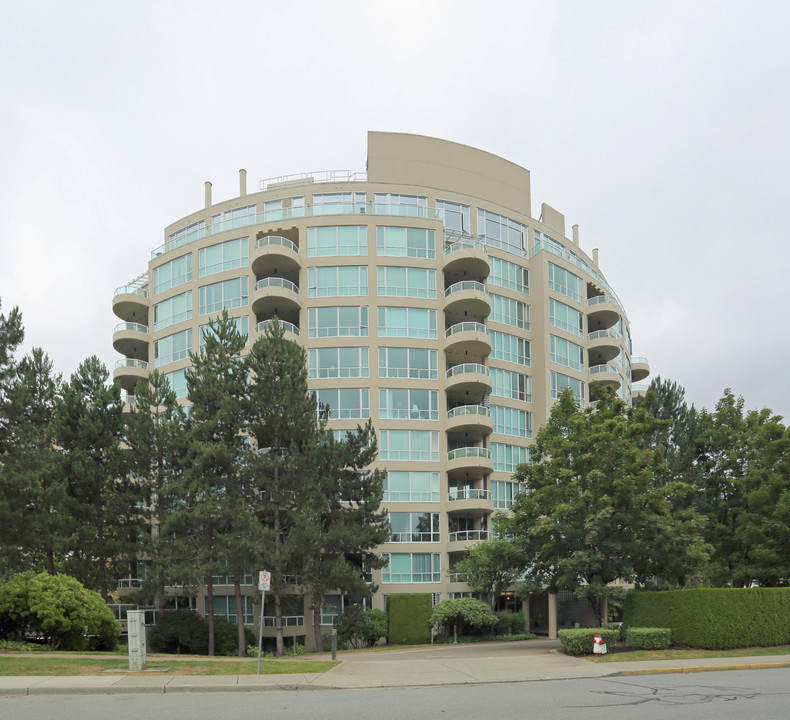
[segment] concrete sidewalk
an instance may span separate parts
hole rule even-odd
[[[160,674],[104,674],[99,676],[55,677],[50,676],[0,677],[0,696],[59,694],[79,694],[249,692],[272,690],[318,690],[461,685],[604,677],[661,673],[698,672],[712,670],[790,667],[790,655],[690,660],[680,662],[675,660],[607,663],[595,663],[567,656],[554,650],[520,655],[464,657],[453,657],[452,651],[436,650],[436,655],[406,660],[389,660],[378,658],[374,663],[366,659],[344,660],[338,666],[321,674],[199,676],[164,676]]]

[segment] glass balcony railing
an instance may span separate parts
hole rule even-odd
[[[257,240],[255,244],[256,249],[266,246],[281,246],[289,249],[298,254],[298,246],[290,240],[281,236],[265,236]]]
[[[490,539],[491,531],[485,530],[461,530],[463,531],[449,532],[449,542],[484,540]]]
[[[298,286],[293,282],[283,278],[275,277],[267,277],[258,281],[255,286],[255,290],[257,291],[267,287],[281,287],[289,290],[297,294],[299,291]]]
[[[607,303],[619,305],[617,298],[611,295],[604,294],[604,295],[597,296],[589,298],[587,302],[588,306],[593,306],[597,304],[603,303]]]
[[[466,458],[483,458],[490,459],[491,455],[489,448],[477,447],[462,447],[448,452],[448,461]]]
[[[294,615],[290,616],[282,615],[282,625],[286,627],[291,626],[304,626],[304,615]],[[263,623],[265,627],[271,627],[275,626],[275,616],[263,616]]]
[[[589,333],[588,338],[589,340],[593,340],[603,338],[621,339],[620,334],[614,330],[609,329],[607,330],[600,330]]]
[[[136,396],[132,395],[122,395],[121,398],[121,402],[125,403],[126,404],[135,405],[137,404],[137,400]]]
[[[474,415],[490,417],[490,408],[480,405],[464,405],[453,408],[447,412],[447,421],[456,417]]]
[[[148,370],[148,362],[146,361],[129,358],[122,358],[115,363],[115,369],[126,368],[134,368],[144,370]]]
[[[448,379],[460,374],[473,373],[489,376],[489,369],[487,366],[477,363],[464,363],[462,364],[456,365],[447,370],[446,375]]]
[[[616,366],[609,364],[602,364],[600,365],[596,365],[589,368],[589,374],[611,373],[618,374],[618,369]]]
[[[113,332],[133,331],[143,333],[148,333],[148,326],[139,323],[131,322],[119,323],[115,328]]]
[[[285,331],[291,332],[295,335],[299,336],[299,328],[289,321],[278,320],[278,323],[283,327]],[[263,332],[268,327],[273,326],[274,321],[270,319],[259,322],[256,326],[256,332]]]
[[[632,365],[637,364],[643,364],[648,365],[649,363],[647,358],[638,356],[632,356],[631,359],[631,363]]]
[[[131,286],[121,286],[114,291],[114,296],[125,294],[135,294],[140,296],[144,298],[148,298],[148,292],[144,289]]]
[[[472,488],[450,488],[449,493],[449,501],[464,500],[491,500],[491,492],[488,490]]]
[[[392,532],[388,542],[395,543],[438,542],[440,541],[440,534],[431,532],[413,532],[408,531],[404,532]]]
[[[464,250],[475,250],[481,252],[486,253],[485,245],[481,240],[469,237],[471,238],[463,238],[454,242],[445,248],[444,252],[445,256],[449,255],[454,252]]]
[[[486,287],[483,283],[476,281],[462,281],[450,285],[445,291],[445,297],[447,297],[454,293],[464,291],[476,291],[484,293],[488,293]]]
[[[472,321],[468,321],[466,322],[458,323],[447,328],[445,335],[449,337],[456,333],[469,331],[487,334],[487,329],[485,325],[481,323]]]
[[[631,387],[632,393],[641,392],[646,393],[649,388],[649,384],[633,384]]]

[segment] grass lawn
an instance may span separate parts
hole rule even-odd
[[[585,656],[585,659],[595,662],[622,662],[675,659],[681,660],[692,659],[717,658],[733,658],[759,656],[790,655],[790,646],[774,646],[770,647],[760,647],[740,648],[728,650],[708,650],[685,648],[649,651],[633,650],[618,651],[602,656]]]
[[[34,656],[18,656],[10,653],[0,655],[0,676],[27,676],[31,675],[64,676],[97,675],[109,670],[128,668],[128,660],[120,658],[106,658],[91,656],[62,658],[56,657],[47,657],[43,654]],[[256,674],[257,658],[241,659],[236,661],[200,659],[191,660],[165,659],[152,659],[148,656],[147,669],[170,668],[161,675],[247,675]],[[313,661],[261,660],[261,674],[314,673],[324,673],[339,663],[328,661]]]

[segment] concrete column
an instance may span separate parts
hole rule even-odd
[[[239,169],[240,193],[240,197],[246,196],[247,192],[247,171],[244,169]]]
[[[208,208],[212,205],[212,183],[209,181],[205,181],[205,207]]]
[[[548,639],[555,639],[558,637],[557,632],[557,595],[549,592],[548,599]]]

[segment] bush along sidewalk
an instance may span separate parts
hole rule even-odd
[[[562,647],[566,654],[577,656],[593,653],[594,639],[595,635],[601,635],[604,644],[613,646],[619,639],[619,630],[603,628],[577,628],[571,629],[560,630],[558,634]]]

